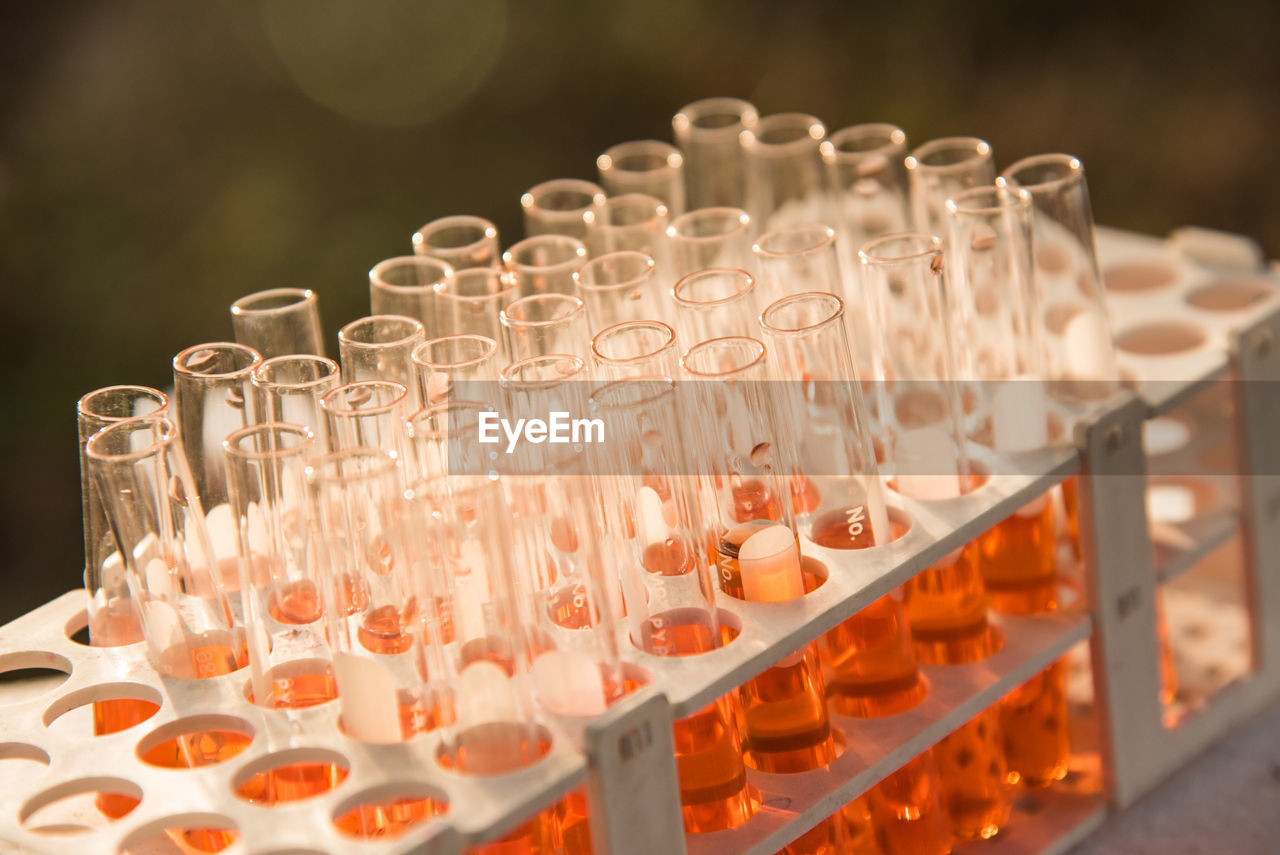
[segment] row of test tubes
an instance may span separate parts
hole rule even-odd
[[[848,551],[886,547],[910,526],[894,496],[941,503],[971,492],[1016,456],[1062,442],[1069,408],[1109,398],[1118,384],[1082,164],[1066,154],[1028,157],[997,174],[991,145],[972,137],[943,138],[909,150],[904,131],[888,124],[858,125],[829,135],[819,119],[798,113],[761,117],[746,101],[718,97],[688,105],[673,118],[675,142],[625,142],[598,157],[599,184],[571,178],[542,183],[520,197],[528,237],[503,249],[495,225],[477,216],[442,217],[412,235],[413,254],[381,261],[369,273],[372,314],[340,329],[338,362],[327,358],[315,292],[280,288],[241,298],[230,308],[235,341],[198,344],[175,356],[173,393],[133,385],[102,388],[79,401],[91,644],[146,643],[154,668],[172,679],[211,679],[247,668],[249,700],[287,713],[336,700],[345,735],[374,744],[439,734],[442,766],[466,775],[501,775],[534,763],[548,751],[548,718],[571,734],[661,670],[664,657],[701,655],[733,641],[717,597],[772,603],[800,598],[823,582],[804,558],[807,544]],[[1075,537],[1074,484],[1043,496],[829,632],[674,726],[683,820],[690,835],[737,827],[762,809],[745,770],[798,774],[831,764],[838,749],[829,714],[861,718],[903,713],[928,693],[917,664],[971,664],[1000,649],[988,610],[1032,615],[1058,608],[1059,543]],[[1063,663],[1056,664],[790,844],[785,851],[941,855],[957,840],[993,837],[1009,819],[1014,786],[1045,786],[1065,775],[1069,752]],[[578,790],[479,851],[591,852],[586,794]],[[237,795],[265,806],[311,797],[339,785],[346,771],[330,763],[295,763],[255,775]],[[363,805],[334,821],[345,834],[386,839],[449,809],[427,797]],[[155,704],[119,699],[95,706],[95,732],[112,733],[145,720]],[[216,763],[244,745],[229,737],[168,745],[172,765]],[[99,809],[117,818],[131,810],[130,796],[100,794]],[[212,852],[234,840],[232,833],[188,829]]]

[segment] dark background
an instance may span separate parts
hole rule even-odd
[[[1130,4],[935,3],[665,2],[658,0],[564,3],[494,0],[56,3],[8,3],[0,14],[0,256],[6,377],[0,446],[0,623],[80,583],[82,556],[74,403],[83,392],[114,383],[169,384],[171,355],[189,344],[231,337],[227,307],[238,295],[292,284],[316,289],[328,331],[368,311],[367,269],[382,258],[409,253],[411,231],[439,215],[470,212],[494,219],[507,245],[520,237],[519,194],[539,180],[594,175],[594,156],[616,141],[670,135],[670,115],[684,103],[710,95],[738,95],[767,112],[814,112],[833,130],[867,120],[898,122],[914,145],[940,135],[978,134],[992,143],[1000,166],[1043,150],[1069,151],[1085,160],[1098,221],[1157,234],[1188,222],[1246,233],[1280,253],[1280,5],[1197,2]]]

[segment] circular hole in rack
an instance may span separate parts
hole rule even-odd
[[[61,655],[42,651],[21,651],[0,655],[0,705],[20,703],[50,692],[68,679],[72,670],[71,662]]]
[[[0,742],[0,793],[19,793],[31,785],[33,779],[43,774],[50,762],[49,754],[39,747],[25,743],[15,742]]]
[[[1146,453],[1151,457],[1157,457],[1174,453],[1186,447],[1191,440],[1192,430],[1185,420],[1175,416],[1158,416],[1143,423],[1143,442]]]
[[[866,517],[864,506],[856,508],[828,512],[817,519],[810,529],[809,538],[819,546],[840,550],[871,548],[871,527]],[[901,509],[890,507],[887,509],[890,541],[898,541],[910,531],[912,524],[911,516]]]
[[[1190,476],[1149,476],[1146,492],[1146,502],[1148,518],[1152,523],[1176,524],[1186,522],[1212,509],[1223,505],[1223,498],[1218,487],[1209,480]]]
[[[146,764],[165,768],[184,769],[213,765],[230,759],[246,749],[254,738],[254,730],[248,722],[234,716],[209,714],[183,718],[157,728],[137,743],[136,754]]]
[[[717,609],[716,618],[720,639],[716,644],[708,615],[704,609],[693,607],[676,607],[651,614],[639,624],[640,638],[634,631],[628,635],[633,645],[638,649],[659,657],[676,657],[698,655],[727,645],[739,636],[742,630],[741,618],[724,609]]]
[[[398,714],[400,729],[400,741],[405,742],[420,734],[428,732],[443,722],[443,711],[438,704],[427,710],[420,694],[409,690],[398,690],[397,695]],[[340,714],[337,720],[337,729],[351,739],[372,744],[387,744],[382,742],[372,742],[361,739],[348,731]]]
[[[214,853],[219,852],[236,842],[241,837],[237,826],[228,818],[213,813],[187,813],[168,817],[148,823],[127,836],[120,846],[120,855],[152,855],[156,852],[171,851],[175,845],[185,855],[193,853]]]
[[[1107,291],[1118,293],[1131,293],[1152,291],[1167,288],[1175,282],[1178,276],[1178,270],[1167,263],[1160,261],[1137,261],[1110,267],[1104,273],[1104,286]]]
[[[84,646],[90,646],[88,626],[89,620],[87,610],[81,609],[72,616],[64,626],[64,633],[68,639],[77,644]]]
[[[1191,351],[1204,344],[1207,337],[1202,327],[1191,322],[1171,320],[1151,322],[1132,327],[1117,334],[1115,342],[1117,348],[1131,354],[1142,356],[1161,356]]]
[[[544,759],[550,752],[553,740],[550,731],[541,725],[530,725],[507,721],[489,721],[454,731],[452,744],[441,744],[437,752],[437,761],[441,767],[467,776],[488,777],[509,774],[526,769]]]
[[[418,825],[448,812],[448,800],[444,793],[432,787],[418,783],[392,783],[365,790],[339,804],[332,816],[332,822],[340,833],[353,838],[389,840],[400,837]]]
[[[337,698],[337,687],[332,664],[326,660],[316,658],[296,660],[283,663],[268,670],[265,677],[268,682],[270,694],[269,701],[261,706],[276,709],[302,709],[329,702]],[[245,683],[243,690],[244,696],[250,703],[257,703],[253,690],[252,679]]]
[[[142,790],[138,785],[121,778],[101,776],[67,781],[44,790],[26,801],[18,812],[18,820],[26,830],[34,833],[54,835],[83,833],[97,829],[130,813],[141,802]]]
[[[230,784],[236,796],[252,804],[269,806],[315,797],[338,787],[348,776],[350,767],[344,756],[332,750],[317,748],[301,748],[278,752],[256,759],[237,772]]]
[[[163,700],[160,692],[149,686],[136,683],[121,682],[94,685],[70,693],[58,699],[47,708],[42,719],[46,728],[78,738],[87,732],[97,736],[104,736],[125,730],[151,718],[159,711]]]
[[[114,631],[97,633],[96,643],[91,643],[90,620],[87,610],[82,609],[75,613],[64,625],[64,635],[72,642],[82,646],[115,647],[144,643],[140,628],[129,601],[117,601],[100,612],[101,624]]]
[[[1198,288],[1186,295],[1185,300],[1192,307],[1211,312],[1225,312],[1242,311],[1253,307],[1275,296],[1278,292],[1275,284],[1265,279],[1238,278],[1220,280]]]

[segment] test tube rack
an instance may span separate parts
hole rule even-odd
[[[892,545],[850,553],[804,544],[806,561],[826,582],[796,602],[759,605],[722,596],[718,607],[738,637],[720,649],[697,657],[663,659],[643,654],[618,633],[629,666],[646,672],[651,681],[582,729],[547,721],[552,746],[547,756],[523,771],[491,779],[461,776],[438,765],[439,739],[430,733],[397,745],[368,745],[349,739],[337,728],[335,703],[300,711],[265,711],[246,700],[244,672],[197,682],[161,677],[148,665],[143,645],[94,649],[71,639],[86,624],[82,591],[71,591],[0,629],[0,672],[41,667],[69,675],[58,687],[8,704],[0,693],[0,759],[34,760],[40,769],[24,788],[0,793],[0,851],[115,853],[168,827],[233,827],[242,833],[227,855],[291,851],[448,855],[499,837],[580,785],[588,788],[593,840],[599,853],[773,853],[1047,666],[1087,641],[1096,745],[1063,782],[1020,799],[1006,831],[958,852],[1063,853],[1099,825],[1109,810],[1122,809],[1280,693],[1280,446],[1271,440],[1280,426],[1280,396],[1268,394],[1280,373],[1280,277],[1264,271],[1255,244],[1230,236],[1191,229],[1162,240],[1104,229],[1098,234],[1102,265],[1159,264],[1172,273],[1146,292],[1113,295],[1109,306],[1119,342],[1141,326],[1174,333],[1175,352],[1120,351],[1131,390],[1073,421],[1072,442],[1007,461],[990,461],[992,474],[983,488],[958,499],[924,504],[895,496],[894,509],[912,524]],[[844,750],[829,768],[796,775],[748,774],[763,803],[757,816],[731,831],[685,836],[680,816],[670,721],[693,712],[827,631],[1063,480],[1080,474],[1082,564],[1077,596],[1055,612],[1033,617],[997,617],[1006,644],[998,654],[973,665],[924,668],[930,695],[908,713],[875,720],[832,719]],[[1160,705],[1156,599],[1159,589],[1234,535],[1242,539],[1252,668],[1171,726]],[[1212,508],[1181,526],[1181,548],[1155,554],[1147,520],[1143,423],[1173,412],[1213,384],[1230,378],[1235,417],[1227,435],[1240,455],[1239,510]],[[240,782],[274,764],[309,760],[345,762],[350,774],[334,791],[277,807],[254,807],[232,794]],[[363,841],[341,835],[332,819],[359,802],[391,796],[429,796],[448,803],[449,811],[392,841]],[[193,770],[157,769],[139,760],[138,747],[183,733],[218,728],[251,734],[249,747],[225,763]],[[117,821],[73,836],[35,832],[25,821],[53,802],[102,789],[140,795],[139,807]],[[123,731],[94,739],[86,722],[89,704],[113,698],[138,698],[160,704],[153,718]],[[1228,281],[1256,295],[1227,310],[1206,311],[1192,295]]]

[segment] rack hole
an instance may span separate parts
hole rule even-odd
[[[102,736],[125,730],[153,717],[161,707],[162,697],[156,689],[142,684],[121,682],[101,684],[74,691],[60,698],[48,707],[43,716],[43,724],[56,732],[78,737],[85,733]]]
[[[1246,310],[1277,295],[1277,287],[1267,280],[1255,279],[1226,279],[1195,289],[1185,297],[1185,301],[1193,307],[1210,312],[1229,312]]]
[[[331,663],[322,659],[303,659],[280,664],[268,670],[265,676],[269,692],[268,701],[261,706],[276,709],[302,709],[329,702],[337,698],[337,687]],[[251,703],[257,704],[251,679],[244,684],[244,696]]]
[[[226,715],[204,715],[185,718],[159,727],[139,741],[136,750],[138,757],[149,765],[165,768],[184,769],[213,765],[230,759],[245,750],[253,740],[254,734],[252,726],[242,719]]]
[[[1132,354],[1143,356],[1158,356],[1184,352],[1196,349],[1206,342],[1206,334],[1201,326],[1189,322],[1168,320],[1143,324],[1121,332],[1117,335],[1115,341],[1117,348]]]
[[[81,646],[90,646],[88,626],[89,622],[87,610],[81,609],[67,621],[64,627],[64,633],[68,639]]]
[[[29,787],[34,779],[43,774],[50,761],[48,753],[39,747],[25,743],[15,742],[0,742],[0,793],[17,794]]]
[[[1104,284],[1107,291],[1119,293],[1130,293],[1151,291],[1167,288],[1175,282],[1178,276],[1178,271],[1167,263],[1156,261],[1140,261],[1115,266],[1107,269],[1104,273]]]
[[[830,511],[815,520],[810,531],[810,539],[819,546],[841,550],[870,548],[871,527],[862,508],[851,510]],[[910,531],[912,524],[911,516],[901,509],[889,507],[887,511],[890,542],[899,540]]]
[[[175,845],[184,853],[218,853],[240,839],[240,831],[229,818],[210,813],[189,813],[169,817],[149,823],[128,836],[120,846],[120,855],[152,855],[156,852],[171,851]]]
[[[469,775],[490,776],[512,773],[529,767],[545,758],[551,750],[552,738],[550,731],[540,725],[531,726],[517,722],[501,721],[490,721],[457,730],[451,745],[441,745],[437,760],[443,768]]]
[[[717,609],[716,619],[720,638],[716,644],[709,616],[705,609],[693,607],[676,607],[660,611],[654,609],[638,628],[639,636],[635,630],[629,636],[633,645],[640,650],[660,657],[698,655],[729,644],[741,634],[742,622],[735,614],[723,609]]]
[[[252,762],[238,772],[232,782],[232,788],[238,797],[253,804],[268,806],[311,798],[337,788],[349,775],[349,765],[345,757],[337,752],[318,748],[302,748],[273,753]]]
[[[50,692],[68,679],[72,670],[71,662],[61,655],[42,651],[20,651],[0,656],[0,705],[19,703]]]
[[[18,812],[19,821],[26,830],[36,833],[53,835],[82,833],[100,828],[130,813],[141,802],[142,790],[138,785],[124,779],[103,776],[68,781],[47,789],[29,799]]]
[[[388,840],[400,837],[419,824],[448,813],[448,800],[442,792],[422,784],[389,784],[366,790],[339,805],[332,818],[333,825],[343,834],[354,838]]]

